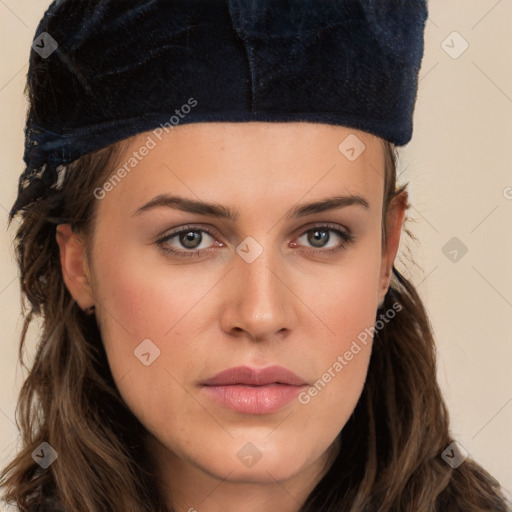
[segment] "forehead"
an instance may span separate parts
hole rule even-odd
[[[169,129],[158,129],[142,133],[126,141],[111,177],[122,174],[101,203],[101,209],[126,206],[136,206],[158,194],[171,193],[202,200],[219,202],[240,210],[253,205],[263,209],[268,205],[294,205],[303,199],[310,201],[338,193],[357,193],[371,199],[372,209],[379,210],[382,204],[384,176],[384,149],[381,139],[370,134],[342,126],[303,122],[277,123],[261,122],[221,123],[189,123]]]

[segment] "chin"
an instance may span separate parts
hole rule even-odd
[[[224,445],[220,445],[207,453],[194,454],[195,463],[208,473],[218,478],[240,483],[274,483],[278,481],[285,481],[292,478],[312,464],[323,454],[321,448],[317,454],[314,446],[302,446],[299,450],[295,442],[288,442],[284,439],[276,440],[271,442],[260,437],[259,441],[251,442],[249,436],[244,436],[243,439],[233,440]]]
[[[305,461],[301,460],[291,460],[285,457],[274,457],[270,461],[264,454],[261,459],[252,466],[247,466],[238,461],[234,462],[232,457],[226,456],[221,460],[214,456],[211,460],[200,461],[202,469],[206,472],[219,479],[235,483],[248,483],[271,484],[291,479],[305,467]]]

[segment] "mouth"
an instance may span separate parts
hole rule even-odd
[[[252,368],[245,366],[234,367],[221,372],[212,377],[201,382],[202,390],[211,400],[224,407],[244,414],[269,414],[280,409],[292,401],[307,385],[306,381],[284,367],[274,365],[262,369]]]

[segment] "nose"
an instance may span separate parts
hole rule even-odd
[[[222,307],[220,318],[221,328],[229,334],[242,338],[247,337],[254,341],[263,341],[286,336],[295,328],[297,323],[296,308],[297,299],[294,295],[289,282],[289,274],[286,270],[286,262],[270,249],[266,249],[253,261],[249,263],[237,254],[234,258],[233,267],[224,283]]]

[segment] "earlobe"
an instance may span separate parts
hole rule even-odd
[[[90,281],[90,277],[86,254],[86,249],[84,241],[73,231],[70,224],[61,224],[57,226],[56,235],[56,240],[59,246],[61,268],[64,281],[67,288],[71,295],[83,310],[89,308],[94,302]]]

